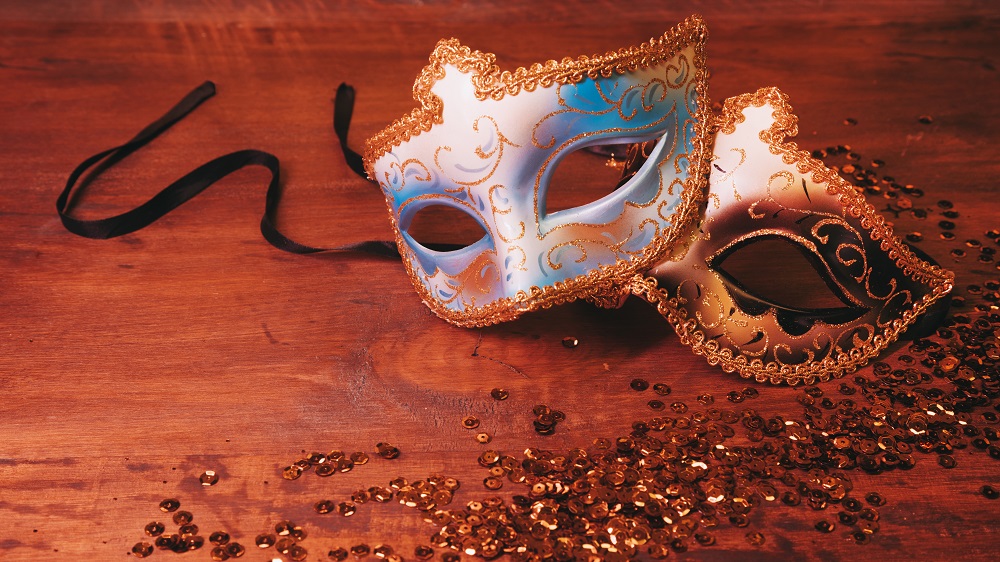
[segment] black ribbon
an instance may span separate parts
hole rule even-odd
[[[250,149],[230,153],[207,162],[166,187],[149,200],[134,209],[115,216],[92,220],[82,220],[70,216],[69,209],[74,188],[79,184],[76,194],[80,194],[100,174],[150,142],[183,118],[216,93],[214,82],[207,81],[188,94],[164,115],[146,127],[126,143],[91,156],[74,169],[56,203],[58,213],[66,229],[77,235],[94,239],[108,239],[127,234],[144,228],[228,175],[247,166],[262,166],[272,172],[266,195],[265,211],[260,224],[261,234],[271,244],[281,250],[298,254],[306,254],[329,251],[365,253],[399,258],[395,243],[388,241],[367,241],[330,248],[321,248],[304,245],[290,239],[278,230],[275,223],[281,196],[279,159],[271,153]],[[347,135],[354,102],[353,88],[342,83],[336,96],[334,125],[346,159],[353,170],[367,179],[361,156],[347,146]],[[92,172],[83,177],[92,168]]]
[[[367,174],[361,155],[349,148],[348,135],[355,99],[355,89],[346,83],[341,83],[337,90],[334,102],[334,120],[333,127],[341,146],[346,163],[359,176],[376,184]]]

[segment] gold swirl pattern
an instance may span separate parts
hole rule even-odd
[[[503,156],[505,146],[518,147],[502,134],[497,123],[492,117],[484,115],[473,121],[471,129],[474,133],[480,133],[480,123],[485,120],[493,126],[488,132],[487,140],[474,145],[471,151],[475,158],[482,161],[483,165],[477,168],[468,168],[469,156],[454,158],[449,158],[450,163],[442,164],[442,153],[452,157],[453,148],[449,146],[438,146],[434,152],[434,162],[437,168],[443,171],[446,177],[457,185],[468,187],[476,186],[485,183],[491,179],[499,166]],[[461,179],[454,174],[471,176],[471,179]]]
[[[935,303],[952,290],[954,274],[919,258],[894,235],[885,221],[853,186],[788,140],[797,133],[796,120],[784,94],[773,87],[728,99],[717,121],[707,208],[701,224],[702,235],[693,237],[687,251],[657,265],[646,274],[632,277],[632,292],[656,305],[684,342],[711,364],[762,383],[812,384],[852,372],[882,352]],[[778,236],[812,253],[815,270],[833,288],[839,288],[845,307],[809,310],[791,309],[753,294],[723,272],[720,260],[733,250],[767,236]],[[741,152],[740,162],[732,165],[734,151]]]

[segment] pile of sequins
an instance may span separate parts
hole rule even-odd
[[[152,555],[155,549],[177,553],[182,553],[198,550],[205,546],[205,538],[200,535],[198,526],[193,522],[194,516],[190,511],[179,510],[181,503],[178,499],[168,498],[160,502],[159,508],[162,513],[172,513],[172,521],[179,527],[175,533],[167,534],[166,525],[157,521],[151,522],[144,527],[145,536],[154,540],[152,544],[144,540],[135,544],[131,551],[132,555],[142,558]],[[219,561],[242,557],[247,549],[239,543],[230,540],[230,535],[224,531],[217,531],[209,534],[209,541],[212,546],[210,554],[212,560]],[[202,478],[203,485],[213,485],[217,479],[214,472],[208,471]],[[205,484],[207,475],[212,484]]]
[[[879,510],[887,501],[879,492],[855,492],[849,472],[859,470],[872,474],[913,468],[923,455],[935,455],[937,464],[947,469],[957,465],[954,451],[969,448],[1000,461],[1000,369],[1000,281],[991,279],[967,286],[951,300],[956,312],[929,338],[914,340],[894,355],[840,381],[802,389],[797,398],[804,412],[794,420],[769,415],[744,404],[760,394],[753,386],[725,393],[726,406],[709,394],[700,395],[693,409],[680,399],[667,403],[670,386],[637,378],[628,385],[635,393],[656,395],[646,402],[650,415],[633,423],[629,432],[614,439],[597,438],[588,447],[557,451],[529,448],[517,455],[489,449],[478,456],[487,492],[516,486],[509,502],[495,495],[471,501],[460,508],[449,508],[460,482],[440,474],[412,482],[402,478],[356,491],[349,501],[320,500],[313,506],[317,514],[353,515],[358,504],[396,502],[419,511],[436,529],[427,544],[416,547],[412,557],[426,561],[442,548],[442,560],[455,561],[462,555],[485,558],[618,560],[643,555],[657,560],[693,547],[709,547],[726,528],[747,529],[753,509],[771,503],[812,510],[817,533],[838,531],[850,541],[864,545],[879,533]],[[948,200],[929,208],[917,204],[924,191],[879,173],[886,163],[876,159],[866,166],[850,146],[839,146],[813,152],[881,205],[892,221],[926,221],[939,212],[940,239],[953,242],[959,213]],[[156,548],[177,552],[200,548],[204,542],[186,511],[174,513],[179,532],[167,536],[161,523],[149,523],[145,534],[156,538],[155,545],[140,541],[131,552],[146,557]],[[319,477],[347,471],[367,461],[366,453],[311,453],[283,470],[284,478],[292,480],[311,470]],[[258,548],[273,548],[293,560],[305,559],[302,528],[286,521],[256,539]],[[985,232],[986,241],[970,238],[950,252],[953,259],[962,261],[974,249],[981,264],[993,264],[1000,230]],[[394,561],[405,558],[388,546],[360,544],[328,551],[331,560],[373,556]],[[543,404],[533,407],[535,432],[550,435],[566,415]],[[211,534],[213,560],[241,556],[243,549],[221,532]],[[984,501],[1000,498],[1000,490],[987,483],[974,483]],[[400,449],[383,442],[375,447],[382,458],[398,458]],[[749,531],[743,537],[756,548],[768,541],[763,531]],[[470,415],[460,422],[465,429],[479,429],[480,419]],[[165,500],[160,509],[171,513],[179,507],[177,500]],[[495,400],[507,400],[510,392],[497,388],[490,393]],[[925,238],[914,229],[905,238],[915,245]],[[490,434],[479,431],[476,441],[490,443]],[[563,345],[577,347],[578,339],[568,337]]]
[[[365,452],[353,452],[348,456],[343,451],[335,450],[327,454],[315,452],[304,458],[298,460],[282,470],[282,477],[287,480],[295,480],[311,469],[318,477],[329,477],[336,473],[344,473],[349,472],[357,465],[365,465],[370,458]],[[380,443],[376,446],[380,456],[387,458],[396,458],[399,454],[398,448],[385,443]]]

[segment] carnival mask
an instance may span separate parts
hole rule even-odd
[[[414,97],[421,106],[368,141],[364,161],[369,177],[378,182],[386,196],[400,254],[417,291],[434,312],[458,326],[480,326],[517,318],[521,313],[578,298],[614,303],[628,291],[623,282],[656,263],[692,226],[703,195],[707,168],[704,24],[694,16],[667,34],[638,46],[597,56],[566,59],[500,72],[493,55],[471,50],[450,39],[439,42],[414,86]],[[555,169],[570,152],[597,145],[634,143],[658,139],[646,163],[612,193],[584,206],[546,214],[547,187]],[[484,230],[483,238],[465,248],[438,252],[417,242],[408,231],[415,215],[430,206],[447,206],[470,215]]]
[[[923,260],[895,237],[886,222],[853,186],[785,138],[797,135],[796,120],[784,94],[772,88],[728,99],[717,122],[706,211],[687,251],[678,250],[633,284],[634,291],[657,305],[683,341],[712,364],[762,382],[812,383],[854,370],[864,364],[905,332],[933,303],[951,291],[953,274]],[[807,275],[820,276],[831,293],[833,303],[822,307],[793,305],[749,287],[726,267],[736,254],[760,243],[784,244],[802,254],[815,271],[798,271],[790,279],[772,278],[772,285],[796,283]]]

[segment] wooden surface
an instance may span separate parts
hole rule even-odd
[[[464,415],[477,414],[500,452],[520,453],[527,445],[561,450],[628,433],[632,420],[650,416],[647,399],[627,388],[633,376],[670,384],[681,401],[709,391],[718,399],[748,385],[691,355],[652,308],[634,299],[616,312],[577,303],[484,330],[457,329],[434,317],[416,296],[398,260],[287,254],[271,248],[257,232],[267,174],[257,168],[237,173],[144,231],[109,241],[84,240],[63,230],[53,205],[69,171],[86,156],[124,141],[206,78],[217,82],[219,94],[173,130],[96,181],[73,212],[91,219],[127,210],[208,157],[252,146],[282,157],[285,191],[281,223],[291,237],[307,244],[330,245],[391,237],[382,196],[345,167],[330,129],[331,97],[341,80],[357,86],[358,101],[351,138],[355,146],[413,106],[409,88],[438,38],[454,36],[475,48],[496,53],[504,67],[627,46],[660,34],[694,11],[704,14],[710,30],[708,53],[713,101],[773,84],[785,90],[800,119],[800,144],[807,149],[847,143],[866,157],[886,160],[885,173],[925,190],[924,205],[949,198],[959,212],[956,243],[941,241],[934,223],[896,222],[900,232],[924,231],[921,247],[958,273],[957,295],[968,285],[998,278],[996,268],[948,253],[997,224],[1000,16],[989,2],[890,2],[654,3],[632,9],[626,2],[552,4],[248,2],[4,2],[0,10],[0,393],[0,560],[125,559],[164,497],[177,497],[206,533],[223,528],[252,549],[244,560],[271,559],[251,545],[255,536],[286,517],[306,526],[311,561],[335,546],[387,543],[407,558],[435,529],[399,504],[361,505],[353,518],[315,514],[310,506],[320,498],[344,500],[357,488],[440,472],[463,481],[455,505],[487,495],[476,458],[484,449],[460,423]],[[852,471],[855,488],[885,494],[880,531],[869,546],[813,530],[817,514],[804,506],[767,505],[754,511],[748,530],[719,525],[716,545],[671,556],[691,560],[788,559],[995,559],[1000,551],[1000,504],[976,494],[982,484],[1000,485],[1000,464],[973,448],[956,452],[958,467],[945,471],[932,455],[919,455],[916,469],[874,476]],[[369,451],[373,461],[334,478],[283,481],[280,470],[307,450]],[[801,416],[797,390],[763,385],[753,407],[770,415]],[[533,433],[531,407],[543,402],[567,415],[552,437]],[[383,440],[399,446],[403,455],[391,462],[374,456],[374,445]],[[217,485],[203,488],[196,479],[206,468],[221,474]],[[763,546],[750,546],[744,534],[757,529],[768,538]],[[499,385],[510,390],[510,400],[496,403],[488,392]],[[575,350],[560,344],[565,336],[580,338]],[[209,560],[206,548],[183,559]]]

